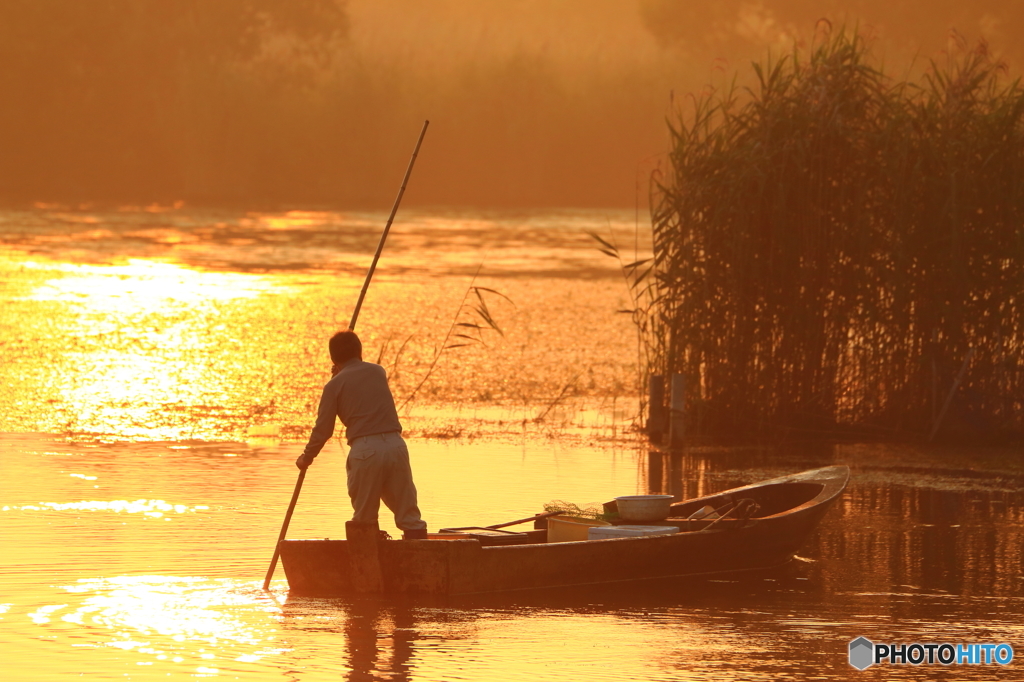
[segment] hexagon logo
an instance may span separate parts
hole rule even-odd
[[[874,646],[871,641],[862,636],[849,643],[849,664],[859,670],[864,670],[873,664],[873,658]]]

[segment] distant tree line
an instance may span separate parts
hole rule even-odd
[[[260,115],[248,110],[267,103],[261,94],[269,89],[290,87],[284,64],[303,64],[325,59],[331,45],[345,37],[348,22],[343,7],[332,0],[5,0],[0,3],[0,197],[83,200],[136,198],[169,199],[218,192],[210,175],[249,173],[258,184],[260,159],[246,153],[240,166],[228,161],[235,149],[216,150],[218,145],[232,145],[233,128],[260,125]],[[275,60],[275,50],[288,52],[288,61]],[[267,135],[279,132],[267,126]]]
[[[945,45],[949,25],[992,36],[995,48],[1024,60],[1016,35],[1024,30],[1020,0],[782,1],[581,0],[477,2],[473,0],[0,0],[0,201],[9,205],[36,202],[160,203],[389,207],[418,128],[427,117],[433,122],[406,202],[497,207],[580,206],[632,207],[644,199],[641,178],[668,146],[663,120],[672,95],[701,85],[710,69],[753,55],[811,29],[819,18],[852,13],[880,23],[901,64],[915,43],[928,56]]]
[[[998,41],[998,49],[1018,60],[1024,56],[1018,37],[1024,30],[1024,16],[1018,0],[975,0],[971,3],[955,0],[764,0],[755,3],[748,0],[718,0],[714,2],[685,2],[677,0],[640,0],[640,13],[649,30],[662,44],[692,50],[699,47],[711,48],[718,55],[733,58],[747,53],[752,46],[760,53],[765,43],[801,37],[807,28],[820,21],[859,26],[863,32],[888,37],[890,47],[914,47],[920,54],[929,55],[946,46],[952,30],[974,35],[979,28],[985,28],[990,40]]]
[[[585,83],[570,78],[545,57],[528,51],[507,55],[482,52],[446,73],[415,61],[416,47],[385,39],[356,50],[351,41],[351,8],[345,0],[0,0],[0,202],[167,203],[182,200],[192,205],[389,207],[419,128],[427,117],[433,122],[406,202],[500,206],[633,206],[638,159],[657,152],[665,137],[659,124],[669,88],[629,68],[592,71]],[[637,153],[638,130],[656,141]],[[440,11],[437,22],[453,19]]]

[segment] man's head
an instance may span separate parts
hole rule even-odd
[[[354,358],[362,359],[362,346],[360,340],[354,331],[347,330],[339,332],[332,336],[329,342],[329,350],[332,361],[335,365],[340,365]]]

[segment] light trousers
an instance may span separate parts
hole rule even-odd
[[[423,530],[428,526],[421,518],[417,500],[417,492],[413,481],[407,445],[399,432],[359,437],[352,442],[346,463],[348,490],[354,511],[353,522],[377,522],[381,500],[394,515],[396,527],[404,531]]]

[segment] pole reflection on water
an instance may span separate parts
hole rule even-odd
[[[678,457],[654,460],[620,432],[634,408],[632,356],[607,340],[633,338],[621,308],[621,275],[592,252],[585,231],[606,229],[605,215],[577,213],[506,217],[422,215],[394,235],[394,247],[362,319],[370,345],[382,350],[398,392],[416,386],[484,250],[491,279],[477,281],[511,296],[504,340],[446,358],[406,420],[423,511],[431,527],[486,525],[528,516],[555,498],[586,505],[645,490],[692,497],[822,465],[850,464],[852,483],[792,564],[767,573],[448,600],[310,600],[289,598],[280,572],[269,595],[258,589],[295,479],[294,460],[327,374],[324,341],[345,320],[380,224],[376,217],[310,212],[231,215],[181,211],[160,215],[35,212],[6,219],[23,227],[1,243],[0,427],[0,633],[3,680],[45,680],[76,676],[141,680],[161,678],[491,680],[524,679],[696,680],[739,679],[1020,679],[1020,662],[1009,666],[897,667],[858,672],[847,664],[847,643],[860,635],[884,641],[1024,642],[1024,505],[1020,453],[884,445],[756,448],[691,448]],[[341,538],[348,514],[343,451],[332,445],[311,469],[288,536]],[[632,231],[630,211],[614,224]]]

